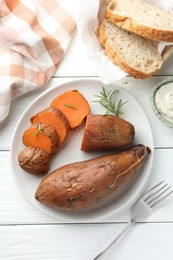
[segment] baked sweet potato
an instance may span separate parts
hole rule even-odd
[[[49,153],[48,154],[45,150],[35,147],[27,147],[19,154],[18,159],[20,167],[26,171],[27,172],[34,175],[46,174],[48,171],[49,170],[51,157]]]
[[[129,122],[116,116],[110,115],[106,115],[106,116],[98,114],[89,114],[87,117],[83,138],[81,146],[81,150],[85,151],[94,150],[101,150],[106,149],[121,148],[126,146],[132,143],[134,139],[135,133],[134,126]]]
[[[59,143],[59,137],[56,131],[53,127],[43,123],[36,123],[32,125],[24,132],[24,133],[22,137],[23,144],[28,147],[30,146],[34,146],[42,149],[46,151],[50,154],[54,154],[57,150]]]
[[[36,199],[41,202],[55,208],[59,208],[65,210],[75,210],[89,207],[103,200],[113,193],[117,191],[130,181],[132,178],[139,170],[142,166],[150,151],[151,150],[143,145],[139,145],[124,151],[120,152],[116,154],[103,156],[85,161],[72,163],[59,168],[48,175],[43,179],[37,189],[35,196]]]

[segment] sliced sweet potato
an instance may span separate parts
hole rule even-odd
[[[133,142],[135,133],[134,126],[129,122],[116,116],[110,115],[102,116],[104,115],[94,114],[89,114],[87,117],[83,138],[81,146],[81,150],[85,151],[94,150],[112,149],[117,148],[121,148],[131,144]]]
[[[54,127],[58,134],[59,135],[60,143],[62,143],[66,137],[70,127],[68,121],[62,112],[58,109],[54,107],[49,107],[44,110],[36,114],[30,118],[30,120],[32,124],[37,123],[44,123],[46,124]]]
[[[80,93],[76,90],[71,90],[73,91],[68,91],[58,96],[51,102],[51,106],[54,107],[55,107],[61,111],[64,114],[68,121],[71,129],[73,129],[79,126],[83,122],[84,118],[88,115],[90,111],[90,107],[88,103],[81,93]]]
[[[32,125],[24,132],[22,139],[23,142],[25,146],[34,146],[42,149],[46,151],[50,154],[54,154],[57,150],[59,143],[59,137],[56,131],[53,127],[43,123],[36,123]]]
[[[51,155],[46,152],[45,150],[35,147],[27,147],[19,154],[18,159],[20,167],[27,172],[34,175],[46,174],[48,172],[50,165]]]

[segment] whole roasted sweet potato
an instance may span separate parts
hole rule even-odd
[[[42,180],[36,191],[35,198],[39,201],[53,207],[65,210],[75,210],[85,208],[95,204],[103,200],[113,193],[117,191],[131,180],[134,175],[138,172],[150,152],[149,148],[141,144],[130,149],[116,154],[103,156],[85,161],[72,163],[59,168],[48,175]]]
[[[116,116],[110,115],[106,115],[106,116],[98,114],[89,114],[87,117],[84,133],[82,142],[81,146],[81,150],[85,151],[94,150],[101,150],[106,149],[121,148],[126,146],[132,143],[134,139],[135,133],[134,126],[129,122]]]
[[[25,170],[25,171],[34,175],[45,174],[48,172],[50,166],[50,162],[51,158],[50,154],[45,151],[45,150],[35,147],[27,147],[19,154],[18,159],[20,167]]]

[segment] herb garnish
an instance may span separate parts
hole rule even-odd
[[[124,102],[120,99],[116,107],[114,100],[114,95],[118,93],[119,91],[120,90],[115,90],[107,92],[105,88],[102,85],[102,91],[100,91],[100,95],[96,95],[94,96],[100,99],[92,102],[97,102],[101,104],[101,105],[107,109],[105,113],[105,115],[112,115],[112,114],[119,117],[123,114],[124,114],[121,110],[123,105],[127,103],[129,101]]]
[[[64,104],[64,106],[66,106],[70,108],[78,110],[77,109],[76,107],[69,104]]]
[[[51,135],[45,133],[44,130],[46,128],[41,128],[40,123],[38,126],[38,131],[34,134],[33,135],[37,137],[39,133],[46,136],[50,137]]]

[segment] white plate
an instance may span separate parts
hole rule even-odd
[[[48,107],[53,99],[60,94],[66,91],[76,89],[86,98],[90,105],[91,109],[91,113],[104,113],[105,109],[98,103],[90,102],[96,99],[93,95],[98,95],[102,87],[102,83],[97,80],[78,80],[76,81],[72,81],[48,90],[35,99],[31,104],[24,112],[19,121],[14,132],[11,150],[11,162],[15,180],[19,189],[28,201],[37,208],[51,216],[55,217],[61,221],[79,222],[98,221],[103,218],[105,221],[107,217],[123,208],[128,206],[134,202],[138,197],[140,195],[149,176],[152,164],[154,148],[153,147],[153,138],[151,129],[147,117],[138,103],[132,96],[123,89],[116,85],[106,86],[106,89],[110,90],[115,88],[120,90],[114,100],[121,99],[128,102],[123,108],[124,115],[121,117],[126,120],[127,120],[133,124],[135,128],[135,139],[134,144],[143,144],[151,148],[151,153],[139,175],[135,179],[124,193],[117,199],[110,200],[99,204],[91,208],[73,212],[68,212],[57,210],[42,204],[34,199],[35,192],[43,176],[34,176],[27,173],[19,167],[17,156],[24,148],[22,141],[23,132],[30,126],[30,117],[35,114]],[[70,132],[66,140],[57,153],[52,162],[51,168],[49,172],[63,165],[76,161],[80,161],[105,154],[105,152],[81,152],[80,147],[84,128],[84,124],[82,126]]]

